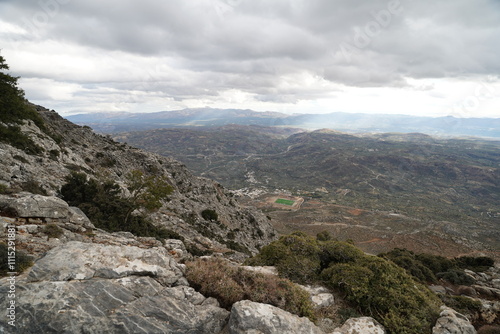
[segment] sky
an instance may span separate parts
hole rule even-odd
[[[65,115],[96,112],[150,112],[204,107],[248,109],[289,113],[306,113],[351,112],[467,117],[500,117],[500,0],[494,0],[145,0],[0,0],[0,52],[10,66],[10,73],[21,77],[19,82],[29,100]]]

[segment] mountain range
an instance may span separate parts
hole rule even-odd
[[[216,127],[230,124],[249,125],[258,125],[272,127],[290,127],[314,130],[325,128],[354,133],[365,132],[400,132],[407,133],[418,132],[431,135],[448,136],[457,136],[500,137],[500,118],[457,118],[452,116],[442,117],[423,117],[404,115],[352,113],[338,112],[319,114],[294,114],[290,115],[276,112],[259,112],[250,110],[230,109],[199,108],[147,113],[99,113],[71,115],[66,118],[77,124],[91,126],[94,130],[105,133],[181,127]]]

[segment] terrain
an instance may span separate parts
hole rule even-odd
[[[450,256],[485,251],[498,259],[500,246],[500,141],[475,138],[438,138],[416,133],[405,134],[397,133],[353,135],[330,130],[304,131],[287,135],[283,132],[275,134],[268,127],[228,125],[220,128],[182,129],[164,129],[116,134],[114,138],[156,153],[177,158],[198,174],[215,179],[227,187],[252,198],[245,201],[263,209],[280,232],[288,232],[298,229],[314,234],[324,228],[341,237],[353,239],[363,249],[374,253],[396,247],[406,247],[417,251],[426,250]],[[298,211],[274,205],[268,200],[280,194],[298,196],[304,200]]]
[[[279,236],[268,217],[256,208],[242,203],[236,194],[216,181],[194,175],[180,162],[135,148],[94,132],[87,126],[78,126],[60,117],[56,112],[27,102],[14,77],[0,72],[0,87],[4,93],[0,107],[0,267],[0,331],[10,333],[146,333],[238,334],[259,331],[265,333],[284,333],[347,334],[355,331],[380,333],[443,334],[454,328],[456,333],[475,333],[474,326],[495,329],[499,319],[500,271],[490,257],[470,257],[451,259],[399,250],[377,256],[365,254],[350,242],[334,240],[326,230],[313,237],[301,232]],[[304,196],[280,194],[267,198],[266,204],[283,211],[300,212],[305,204]],[[278,143],[289,135],[286,131],[270,137]],[[417,277],[410,270],[423,269],[426,276]],[[0,55],[0,69],[8,68]],[[467,318],[444,304],[467,314]],[[463,294],[475,296],[468,300]],[[328,192],[324,186],[319,191]]]
[[[178,127],[183,128],[224,126],[229,124],[300,128],[311,130],[326,128],[352,133],[375,132],[400,132],[407,133],[418,132],[432,135],[457,136],[500,137],[500,118],[459,118],[451,116],[443,117],[422,117],[403,115],[348,113],[339,112],[316,114],[287,114],[275,112],[259,112],[251,110],[231,109],[198,108],[147,113],[100,113],[71,115],[66,118],[79,125],[88,125],[98,132],[108,133]]]

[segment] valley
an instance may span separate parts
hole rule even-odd
[[[276,134],[269,127],[228,125],[220,128],[182,129],[162,129],[118,134],[113,138],[150,151],[178,159],[199,175],[214,179],[235,192],[245,203],[262,209],[279,232],[285,234],[299,229],[313,235],[326,229],[339,240],[351,239],[363,250],[374,254],[397,247],[403,247],[419,252],[423,251],[452,256],[482,252],[499,259],[500,239],[500,141],[472,138],[437,138],[422,134],[404,134],[394,133],[353,135],[330,130],[320,130],[309,132],[281,128]],[[274,202],[279,198],[290,198],[301,198],[300,206],[292,207]]]

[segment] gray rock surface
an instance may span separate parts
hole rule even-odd
[[[61,199],[53,196],[30,195],[17,198],[9,198],[3,197],[0,203],[3,207],[14,211],[18,217],[25,218],[46,218],[57,219],[68,218],[70,215],[70,210],[68,204]]]
[[[20,333],[188,333],[198,334],[219,333],[227,323],[229,312],[219,307],[217,301],[212,298],[206,298],[189,287],[180,284],[188,284],[182,273],[182,266],[176,263],[162,247],[146,249],[131,246],[115,246],[75,242],[68,242],[49,251],[45,256],[38,260],[28,273],[18,277],[16,284],[16,330]],[[6,296],[10,286],[7,277],[0,280],[0,295]],[[10,328],[5,317],[0,317],[0,332],[9,332]],[[7,307],[7,298],[2,298],[0,306],[3,310]]]
[[[299,317],[276,307],[266,304],[257,303],[246,300],[234,304],[231,311],[231,315],[229,321],[229,333],[232,334],[320,334],[324,333],[308,319]]]
[[[37,261],[27,276],[27,282],[46,281],[88,280],[95,277],[106,278],[118,278],[130,276],[149,276],[166,285],[173,285],[183,277],[182,268],[169,255],[166,249],[160,247],[147,249],[129,246],[112,246],[71,241],[51,250],[43,257]]]
[[[446,306],[442,306],[440,316],[432,330],[432,334],[475,334],[476,330],[466,317]]]
[[[385,328],[374,319],[370,317],[361,317],[359,318],[352,318],[347,320],[342,327],[335,329],[332,334],[385,334]]]

